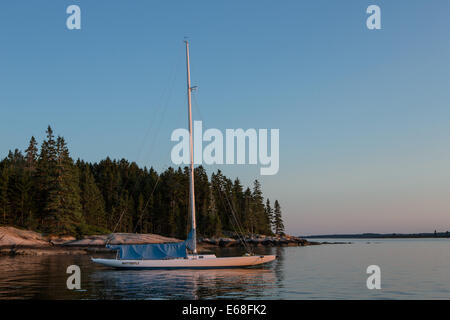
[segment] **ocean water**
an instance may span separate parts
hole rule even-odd
[[[363,240],[333,239],[328,241],[344,241],[352,244],[328,244],[305,247],[258,248],[257,253],[278,255],[278,259],[271,264],[261,268],[204,270],[114,270],[92,264],[88,255],[69,256],[17,257],[0,257],[0,299],[216,299],[450,299],[450,239],[412,239],[390,240],[367,239]],[[79,265],[81,269],[81,290],[69,290],[66,285],[68,265]],[[381,270],[381,290],[369,290],[366,285],[366,281],[369,276],[366,272],[368,265],[378,265]],[[227,256],[239,254],[238,249],[216,249],[216,255]]]

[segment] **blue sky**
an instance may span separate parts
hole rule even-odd
[[[0,3],[0,156],[6,156],[8,149],[25,148],[32,134],[41,140],[48,124],[68,141],[72,157],[94,162],[106,157],[123,158],[162,170],[170,166],[171,131],[186,126],[185,70],[183,39],[188,36],[191,43],[191,83],[200,87],[194,98],[194,119],[203,120],[205,128],[280,128],[280,172],[274,176],[259,176],[259,166],[211,166],[209,171],[219,168],[232,177],[239,176],[247,186],[256,178],[261,179],[266,197],[280,200],[289,233],[300,234],[363,232],[412,232],[450,229],[450,138],[450,54],[448,1],[264,1],[115,1],[44,0],[33,2],[19,0]],[[80,5],[82,13],[82,30],[71,31],[66,28],[66,7],[72,4]],[[366,8],[372,4],[380,5],[382,15],[382,30],[371,31],[366,28]]]

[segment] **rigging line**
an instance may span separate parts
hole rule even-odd
[[[159,132],[159,130],[161,127],[164,116],[167,109],[168,103],[172,93],[175,81],[177,77],[177,72],[174,73],[174,77],[172,80],[172,84],[169,91],[169,95],[164,106],[163,113],[158,126],[157,132],[152,141],[152,145],[151,152],[154,150],[153,146],[156,140],[156,137]],[[156,183],[152,192],[149,196],[147,200],[146,204],[142,210],[141,213],[140,217],[135,227],[134,233],[135,231],[136,233],[137,227],[141,222],[143,215],[144,212],[148,205],[150,201],[151,197],[156,189],[157,186],[160,179],[160,175],[158,175],[158,178]],[[178,64],[177,62],[175,71],[178,70],[179,62]]]
[[[216,185],[216,188],[219,192],[219,196],[221,191],[222,192],[223,192],[228,202],[228,204],[232,212],[233,217],[235,220],[234,222],[232,219],[232,221],[235,226],[234,228],[239,239],[248,253],[253,253],[246,242],[245,238],[243,235],[242,228],[240,228],[240,226],[236,216],[235,215],[233,211],[234,210],[231,204],[228,199],[228,197],[226,194],[226,190],[224,191],[221,190],[221,186],[220,185],[220,190]],[[219,197],[223,205],[225,206],[221,197]]]
[[[243,244],[244,248],[246,249],[248,253],[253,253],[251,249],[249,247],[245,239],[243,229],[237,218],[236,214],[231,202],[228,197],[227,193],[225,191],[219,190],[219,194],[222,191],[225,195],[228,205],[230,208],[234,220],[235,221],[231,220],[233,222],[236,233]],[[200,109],[196,95],[195,93],[193,96],[192,94],[194,105],[194,107],[197,112],[199,116],[201,121],[204,122],[204,120],[200,111]],[[223,200],[221,199],[221,200],[223,204]]]
[[[231,220],[236,233],[239,239],[243,245],[247,252],[253,254],[252,250],[250,248],[247,243],[243,234],[243,228],[239,222],[235,213],[235,211],[230,201],[226,192],[226,191],[219,190],[219,196],[221,191],[225,194],[226,199],[231,211],[234,220],[235,221]],[[194,107],[197,112],[199,116],[201,121],[204,122],[204,120],[200,111],[200,109],[196,95],[195,93],[193,96],[192,94],[194,105]],[[220,198],[222,202],[222,204],[224,204],[222,198]],[[223,184],[223,181],[221,181],[221,184]]]
[[[143,138],[141,142],[140,147],[138,150],[137,159],[139,160],[141,156],[144,145],[151,130],[153,128],[152,123],[156,117],[156,113],[158,112],[158,105],[162,105],[162,101],[164,96],[165,96],[166,87],[165,87],[161,94],[159,101],[161,101],[161,103],[158,103],[154,109],[152,107],[153,111],[152,115],[150,119],[151,123],[150,122],[146,130]],[[170,76],[169,79],[170,81]]]
[[[112,239],[112,234],[114,234],[116,230],[116,229],[120,222],[124,213],[125,213],[126,209],[123,209],[123,210],[116,225],[113,230],[111,234],[109,235],[108,235],[106,243],[105,241],[105,246],[109,244],[109,243]]]
[[[202,122],[203,128],[205,128],[205,120],[202,115],[200,106],[199,105],[197,98],[197,94],[194,94],[192,95],[193,99],[193,105],[195,110],[198,114],[199,117]],[[212,173],[215,169],[219,169],[220,165],[215,162],[209,165],[210,168]],[[195,92],[198,93],[198,91]]]
[[[198,115],[199,116],[201,121],[204,122],[204,118],[202,116],[198,102],[197,97],[197,95],[195,94],[192,95],[194,104],[194,109],[197,111]]]
[[[135,226],[134,233],[136,232],[138,226],[142,221],[143,214],[145,211],[149,203],[152,196],[153,195],[160,180],[160,176],[162,175],[158,175],[157,181],[156,182],[152,191],[148,197],[147,201],[144,207],[141,211],[140,217]]]
[[[154,193],[155,192],[159,182],[160,182],[161,178],[161,175],[170,167],[167,165],[161,170],[161,174],[158,174],[158,176],[157,181],[156,181],[152,191],[148,197],[145,205],[141,211],[140,216],[136,224],[133,232],[136,233],[137,229],[137,226],[141,223],[144,211],[145,211],[150,201],[151,197]]]
[[[237,213],[236,212],[233,207],[231,201],[230,201],[226,192],[226,189],[225,191],[221,191],[224,193],[229,206],[230,206],[230,210],[231,209],[233,214]],[[242,228],[239,222],[236,217],[235,215],[235,217],[236,221],[239,227],[241,232],[243,233],[243,226]]]
[[[165,117],[166,111],[167,111],[169,102],[172,96],[173,92],[174,85],[178,75],[178,71],[180,63],[181,62],[177,59],[171,74],[168,80],[169,82],[169,86],[165,88],[164,92],[161,96],[161,101],[165,95],[165,102],[161,103],[163,107],[162,112],[159,118],[159,121],[156,127],[156,130],[150,145],[150,154],[147,156],[151,156],[154,149],[155,143],[160,131],[162,123]],[[149,127],[141,145],[139,157],[140,157],[144,145],[148,135],[151,127]],[[156,112],[159,108],[155,109],[153,120],[156,119]]]
[[[142,214],[145,210],[148,205],[152,195],[153,195],[154,191],[155,191],[160,179],[160,174],[158,174],[158,178],[151,193],[148,198],[147,202],[143,210],[142,211],[140,219],[136,225],[135,227],[134,234],[136,231],[137,227],[139,223],[142,218]],[[126,209],[124,209],[121,214],[117,223],[116,224],[112,233],[114,233],[122,218],[124,213],[126,212]],[[111,240],[109,238],[108,241],[104,244],[109,244],[107,243]],[[137,183],[137,181],[135,185],[136,187]]]
[[[239,230],[237,231],[241,233],[243,242],[245,247],[246,247],[249,253],[253,253],[247,246],[247,244],[244,235],[243,236],[243,231],[241,226],[234,211],[234,209],[231,202],[230,201],[227,194],[225,193],[226,198],[231,209],[232,213],[233,216],[236,222],[237,226]]]
[[[174,77],[172,78],[172,82],[167,96],[164,104],[163,111],[159,120],[158,126],[157,126],[156,130],[155,135],[154,135],[150,145],[150,153],[148,156],[150,157],[155,148],[154,148],[161,129],[161,127],[167,111],[170,99],[171,99],[175,82],[177,78],[178,72],[176,72],[179,68],[179,63],[177,63],[175,68]]]
[[[164,118],[165,111],[169,100],[172,95],[174,84],[177,77],[180,63],[181,59],[175,59],[175,61],[171,70],[172,70],[167,80],[168,84],[161,93],[160,99],[161,103],[164,107],[163,108],[163,112],[161,115],[160,119]],[[143,140],[141,146],[140,151],[142,151],[144,145],[151,128],[151,126],[150,125]],[[155,120],[158,109],[159,108],[155,108],[155,109],[152,116],[152,122],[154,118]],[[159,131],[160,125],[159,125],[153,141],[154,142]],[[165,96],[166,97],[166,101],[164,104],[163,102]]]
[[[162,123],[168,106],[168,103],[172,95],[174,84],[177,77],[177,71],[179,68],[180,62],[177,58],[177,62],[174,64],[174,68],[172,74],[169,78],[170,83],[169,89],[166,87],[161,95],[161,99],[163,98],[167,90],[166,100],[164,104],[163,109],[156,131],[155,135],[154,135],[151,143],[150,154],[151,155],[154,149],[154,145],[157,137],[161,128]],[[141,156],[144,144],[147,137],[150,131],[151,126],[149,126],[146,133],[138,153],[138,161]],[[123,210],[121,214],[113,232],[114,233],[117,227],[121,220],[124,213],[125,213],[126,209]],[[160,179],[160,175],[158,175],[158,179],[153,191],[150,195],[147,200],[147,205]],[[135,189],[139,180],[137,179],[133,189]],[[154,116],[158,109],[155,109]],[[129,179],[129,177],[126,178]]]
[[[226,192],[224,192],[225,194],[225,196],[230,207],[232,212],[232,214],[236,222],[237,226],[239,230],[237,231],[241,233],[244,244],[244,245],[246,244],[246,240],[245,240],[243,228],[238,219],[237,220],[237,215],[235,210]],[[251,250],[248,251],[251,252]]]

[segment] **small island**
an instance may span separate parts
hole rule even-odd
[[[178,242],[183,240],[152,234],[124,233],[116,233],[101,235],[89,235],[85,236],[81,239],[77,239],[73,236],[44,235],[34,231],[28,230],[24,230],[12,227],[0,227],[0,256],[5,255],[11,256],[20,255],[35,255],[74,254],[107,253],[115,252],[105,247],[106,244],[138,244]],[[256,235],[252,237],[220,237],[198,238],[198,247],[200,251],[208,251],[217,247],[231,247],[244,246],[243,241],[247,245],[254,247],[261,246],[298,246],[317,245],[317,242],[311,242],[301,238],[287,235],[279,236],[270,236]]]
[[[89,163],[79,159],[75,161],[70,157],[67,143],[62,136],[55,137],[50,125],[46,132],[47,136],[39,150],[37,140],[32,136],[24,154],[17,149],[0,162],[0,246],[2,254],[32,254],[83,253],[104,247],[107,241],[112,244],[131,244],[175,242],[179,239],[185,239],[188,232],[189,190],[189,174],[187,168],[169,168],[160,174],[152,168],[140,168],[136,163],[125,160],[112,160],[108,158],[97,163]],[[240,246],[244,244],[269,246],[306,245],[313,244],[301,238],[285,235],[280,203],[275,200],[273,209],[270,200],[264,198],[260,182],[255,179],[252,189],[243,187],[238,177],[233,181],[218,171],[209,178],[204,168],[200,166],[195,169],[195,196],[199,248]]]

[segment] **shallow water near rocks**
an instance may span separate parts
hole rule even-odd
[[[328,241],[351,241],[353,244],[331,244],[302,247],[259,247],[254,251],[259,254],[277,254],[279,259],[265,267],[236,269],[198,270],[115,270],[93,264],[89,255],[67,255],[0,257],[0,299],[450,299],[450,239],[346,240],[333,239]],[[74,264],[81,267],[81,290],[67,290],[66,282],[69,275],[65,272],[68,266]],[[378,265],[381,269],[381,290],[369,290],[366,285],[368,265]],[[217,256],[230,256],[243,253],[235,248],[215,249]],[[103,255],[95,253],[95,258]]]

